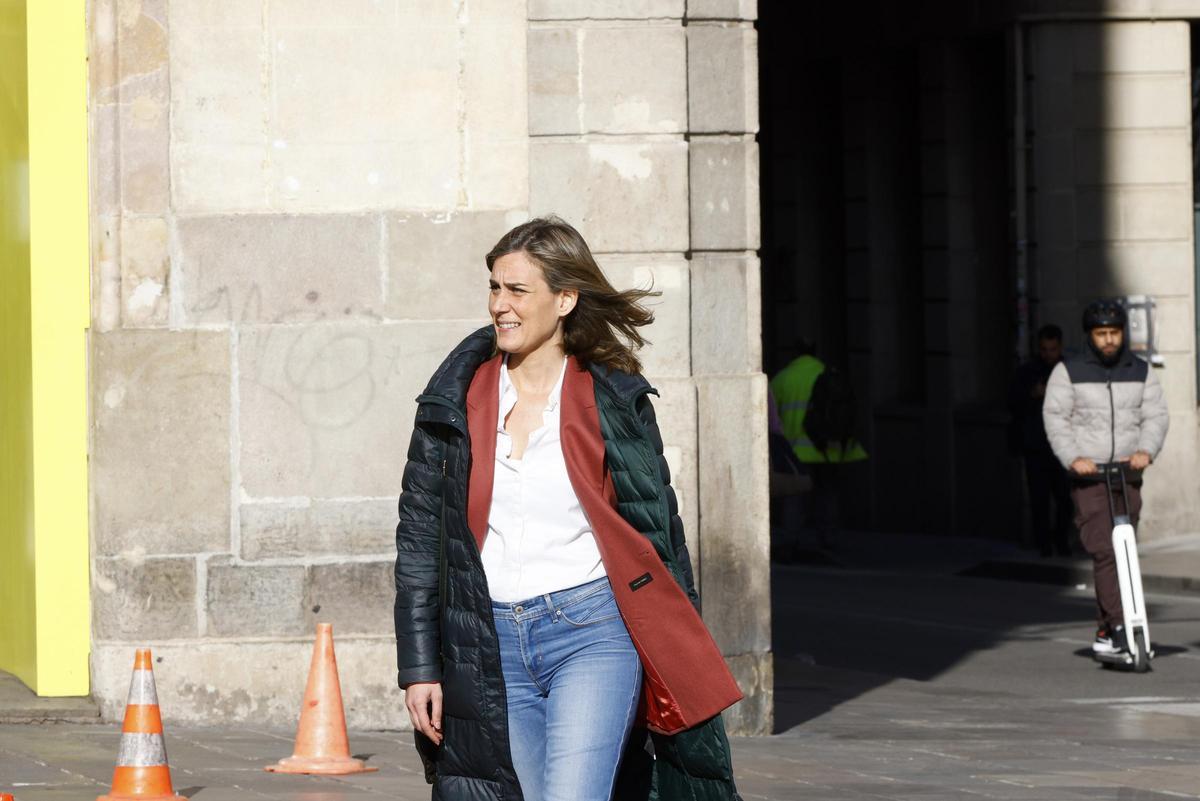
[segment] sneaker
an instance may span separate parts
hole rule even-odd
[[[1096,634],[1095,639],[1092,646],[1093,654],[1098,655],[1103,655],[1114,654],[1118,652],[1118,648],[1114,644],[1113,638],[1108,630],[1104,629],[1099,629]]]

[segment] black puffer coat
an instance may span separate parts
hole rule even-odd
[[[442,682],[444,743],[436,748],[424,735],[415,734],[435,799],[523,801],[509,752],[505,689],[489,593],[476,542],[468,524],[468,490],[471,467],[471,445],[466,416],[466,395],[478,368],[495,354],[494,331],[489,325],[466,338],[441,365],[420,397],[402,485],[397,532],[395,619],[399,684]],[[648,539],[671,575],[697,604],[689,559],[652,408],[646,396],[652,390],[643,378],[591,367],[607,469],[611,476],[620,515]],[[720,715],[673,735],[653,734],[654,759],[646,751],[648,731],[635,728],[619,774],[614,799],[728,801],[736,798],[728,745]],[[645,462],[657,463],[656,480],[646,482]]]

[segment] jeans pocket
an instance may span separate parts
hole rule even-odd
[[[610,588],[606,587],[603,590],[571,602],[558,609],[560,618],[569,624],[575,626],[593,625],[618,617],[620,613],[614,596]]]

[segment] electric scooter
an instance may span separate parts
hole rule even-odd
[[[1094,654],[1094,658],[1107,667],[1114,667],[1142,673],[1150,670],[1150,661],[1154,658],[1142,585],[1135,531],[1128,513],[1127,472],[1129,468],[1125,462],[1099,463],[1097,467],[1105,483],[1111,519],[1113,524],[1112,540],[1123,611],[1126,651],[1108,654]],[[1117,515],[1113,498],[1117,481],[1123,499],[1125,514]]]

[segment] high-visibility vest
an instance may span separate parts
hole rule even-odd
[[[806,463],[839,463],[865,460],[869,456],[858,440],[852,440],[849,450],[843,454],[843,443],[831,441],[824,452],[818,450],[808,437],[803,425],[814,386],[818,377],[825,369],[825,365],[814,356],[806,355],[794,360],[770,381],[770,389],[776,402],[785,433],[798,459]]]

